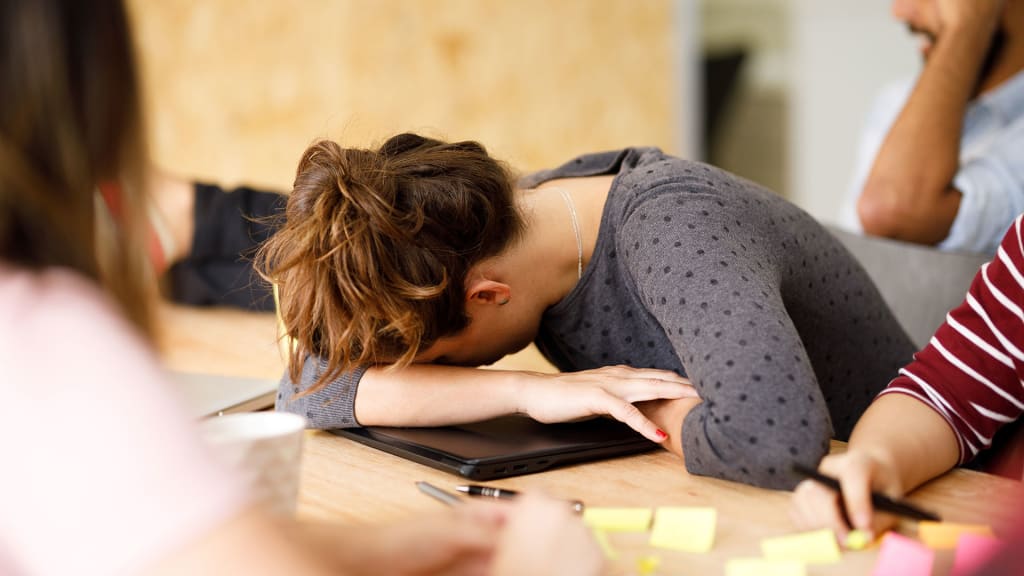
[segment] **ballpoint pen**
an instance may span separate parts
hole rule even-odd
[[[917,520],[925,520],[938,522],[942,520],[935,514],[916,507],[908,502],[891,499],[877,492],[871,491],[871,501],[875,509]],[[840,484],[838,480],[820,473],[813,469],[794,463],[793,468],[796,473],[819,483],[841,494]]]
[[[422,492],[450,506],[454,506],[463,503],[457,496],[439,488],[425,481],[418,481],[416,484],[417,488]]]
[[[519,492],[513,490],[477,485],[461,485],[456,487],[456,490],[471,496],[487,497],[501,499],[513,499],[519,496]],[[575,513],[582,513],[584,508],[584,503],[578,499],[569,501]]]

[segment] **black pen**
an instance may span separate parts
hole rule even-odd
[[[420,491],[450,506],[454,506],[463,503],[457,496],[439,488],[425,481],[420,481],[415,483]]]
[[[921,509],[905,501],[895,500],[877,492],[871,491],[872,504],[875,509],[906,517],[911,519],[941,522],[940,517],[933,513]],[[793,469],[797,474],[815,481],[837,492],[842,498],[841,486],[837,479],[824,475],[812,469],[799,464],[794,464]],[[845,505],[843,509],[845,516]]]
[[[477,485],[463,485],[455,487],[457,491],[473,496],[487,497],[501,499],[513,499],[519,496],[519,492],[513,490]],[[571,500],[570,503],[575,513],[582,513],[584,508],[583,502],[578,500]]]

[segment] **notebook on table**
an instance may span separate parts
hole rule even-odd
[[[170,371],[169,374],[172,382],[185,400],[188,407],[195,416],[202,417],[225,413],[261,410],[273,406],[278,383],[275,379],[248,378],[199,373],[193,373]]]
[[[560,466],[645,452],[659,447],[620,422],[605,418],[597,418],[580,422],[557,424],[542,424],[526,417],[509,416],[483,422],[454,426],[426,428],[373,427],[329,430],[333,433],[415,462],[475,480],[489,480],[538,472]]]

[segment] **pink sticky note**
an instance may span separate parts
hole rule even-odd
[[[951,576],[965,576],[980,573],[981,568],[997,553],[1003,544],[998,538],[973,534],[963,534],[958,541]]]
[[[934,552],[930,549],[916,541],[896,533],[890,531],[882,540],[880,552],[871,576],[931,576],[934,559]]]

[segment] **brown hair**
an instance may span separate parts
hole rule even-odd
[[[516,206],[512,173],[476,142],[448,143],[408,133],[392,137],[377,150],[344,148],[331,141],[316,141],[302,156],[281,229],[262,247],[256,261],[261,274],[279,287],[281,317],[287,334],[294,340],[289,359],[291,379],[298,381],[307,354],[318,354],[328,365],[312,390],[317,390],[344,372],[361,365],[389,362],[402,367],[412,362],[417,352],[444,336],[453,335],[467,326],[464,280],[472,265],[500,253],[518,237],[524,224]]]
[[[150,325],[148,298],[143,282],[147,272],[139,230],[144,221],[141,169],[144,155],[140,109],[130,33],[124,8],[119,0],[82,2],[78,0],[5,0],[0,3],[0,129],[0,260],[36,270],[56,266],[71,268],[107,287],[132,321],[148,333]],[[120,204],[124,223],[102,254],[97,247],[96,185],[115,178],[124,184]]]

